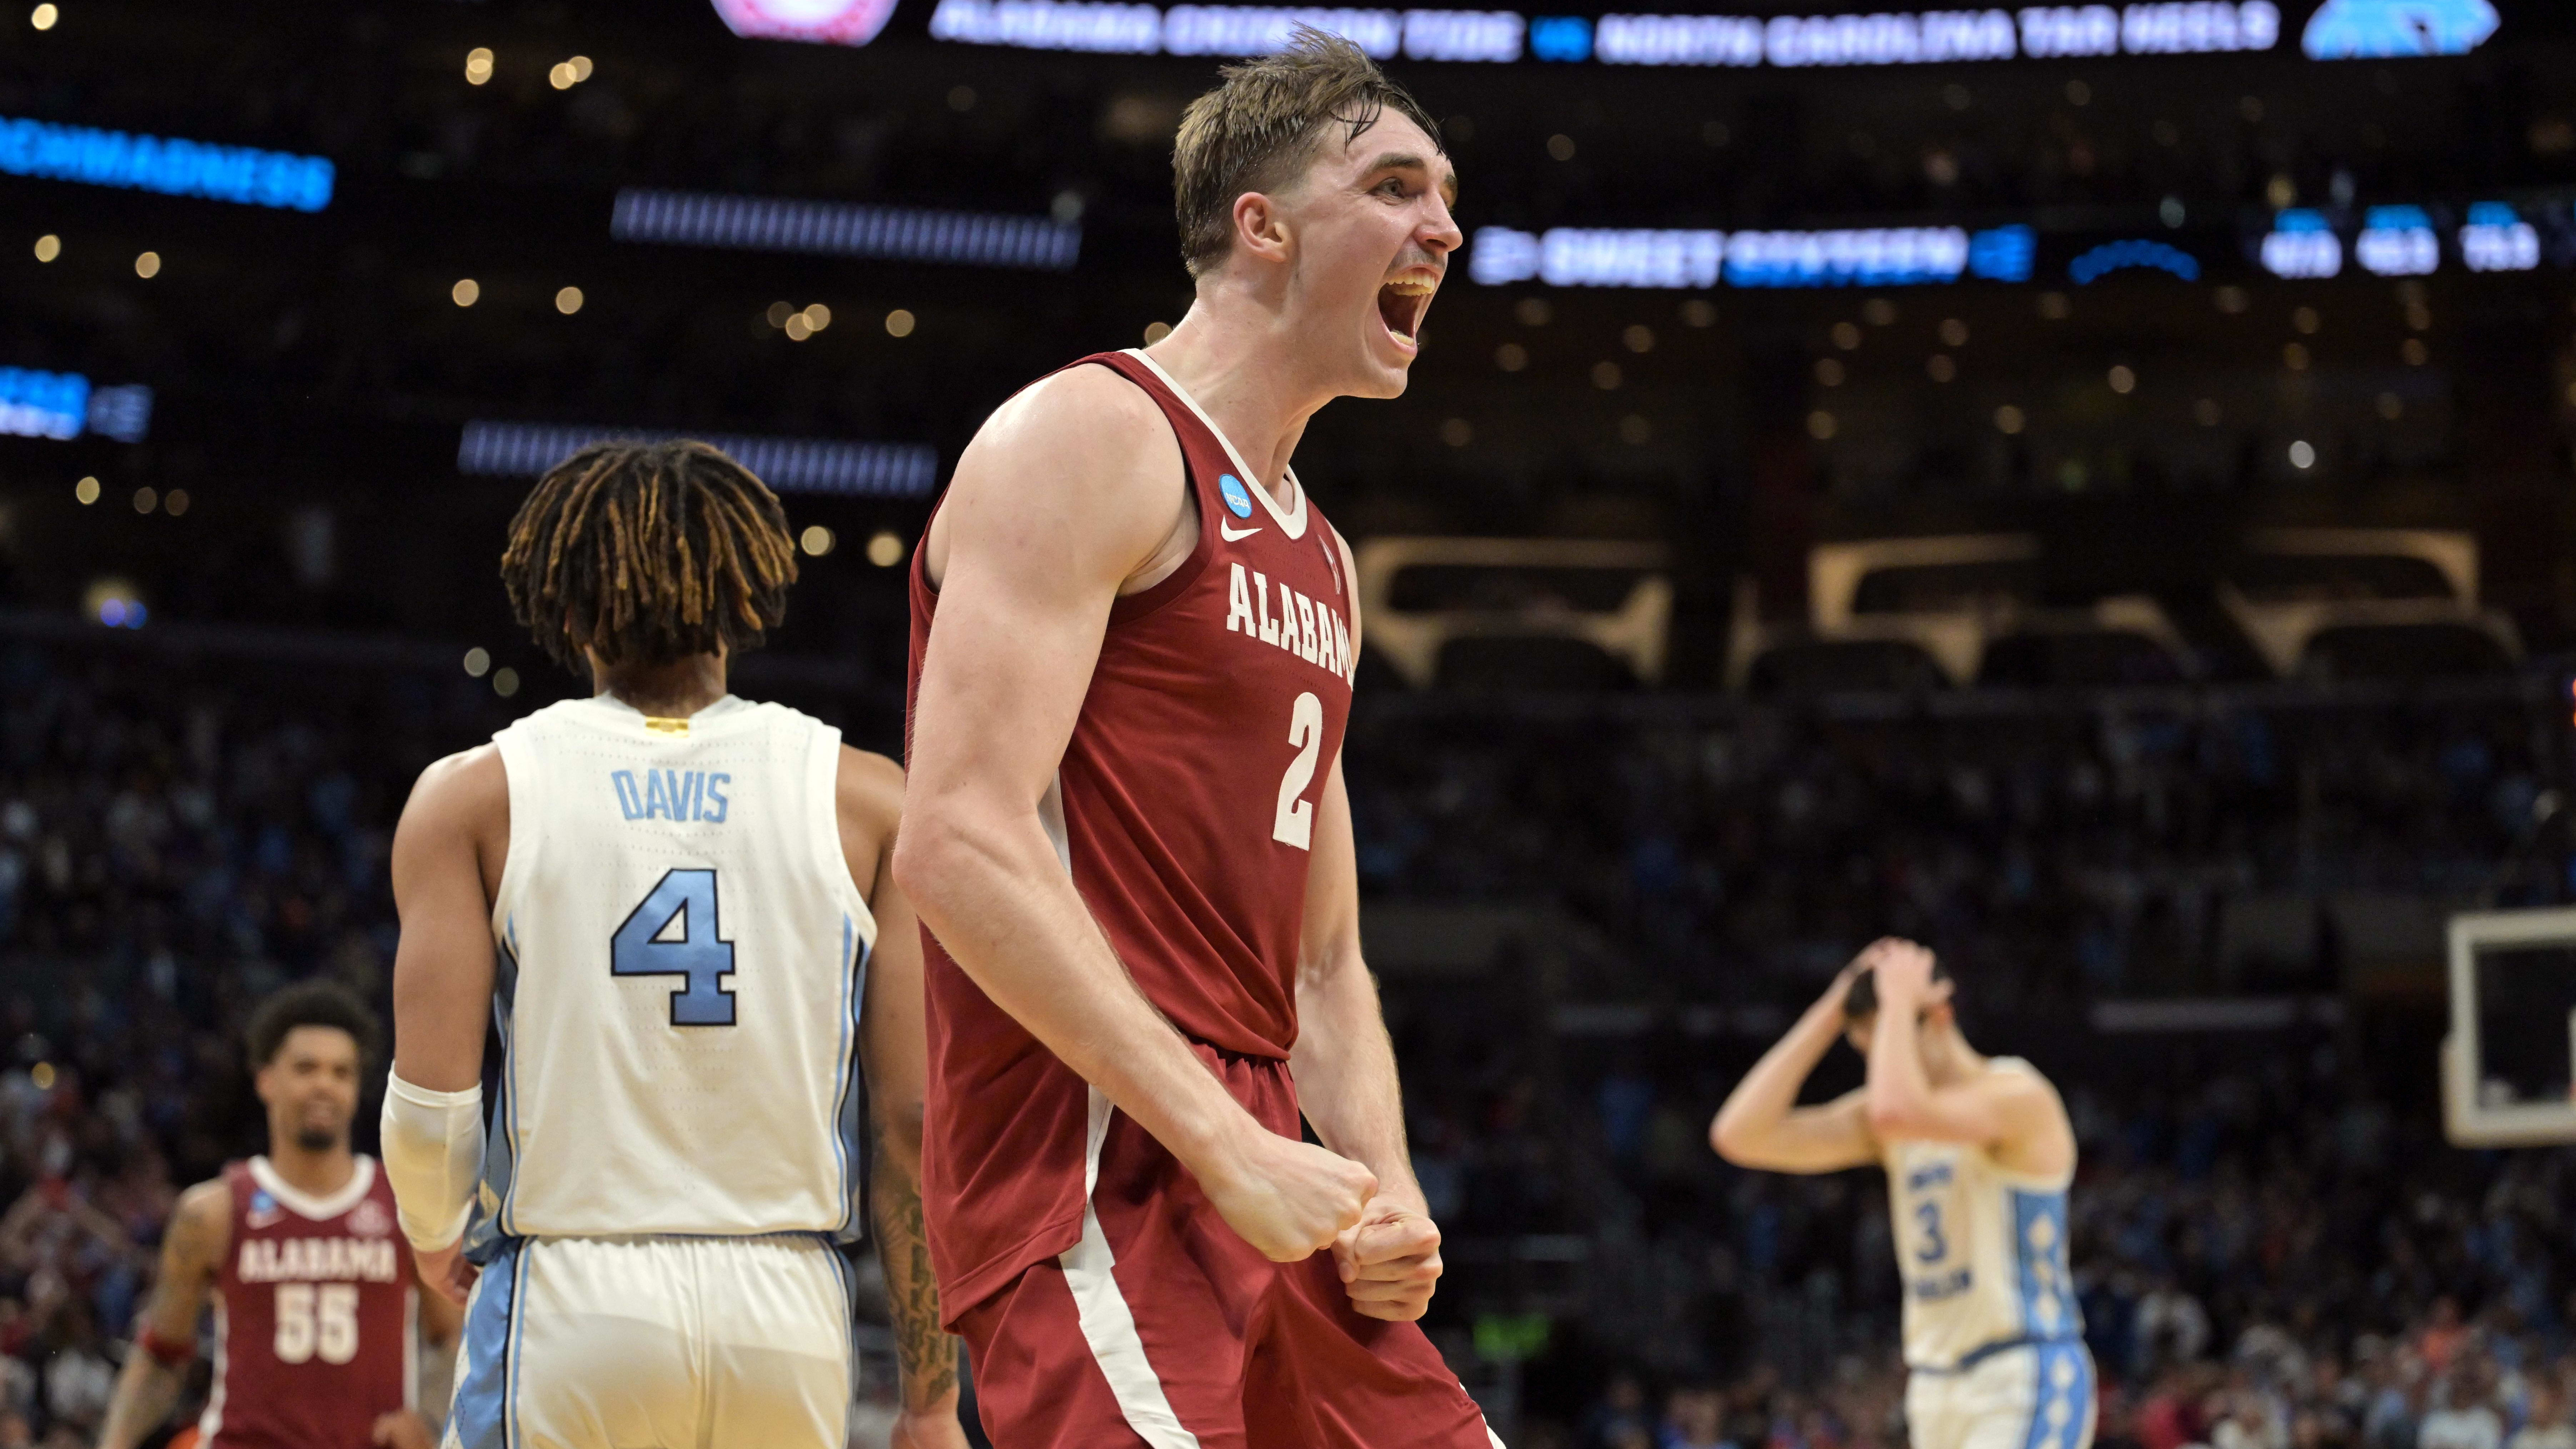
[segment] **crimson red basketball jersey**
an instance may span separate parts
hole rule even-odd
[[[1221,1051],[1284,1059],[1297,1038],[1294,979],[1317,802],[1342,743],[1351,695],[1350,591],[1337,537],[1290,474],[1293,504],[1281,509],[1190,398],[1140,352],[1083,358],[1116,371],[1152,396],[1177,434],[1200,527],[1196,547],[1170,578],[1114,604],[1091,683],[1044,811],[1077,889],[1144,994],[1184,1033]],[[924,929],[931,1060],[923,1183],[946,1313],[961,1314],[1029,1264],[1060,1253],[1078,1241],[1083,1202],[1088,1086],[974,985]],[[910,703],[916,696],[937,602],[917,549],[912,572]]]
[[[331,1197],[317,1200],[281,1180],[264,1157],[228,1164],[223,1174],[232,1202],[232,1239],[219,1273],[213,1386],[200,1426],[200,1449],[366,1449],[377,1416],[414,1405],[416,1394],[416,1280],[410,1250],[396,1229],[393,1193],[372,1157],[359,1156],[352,1182]]]

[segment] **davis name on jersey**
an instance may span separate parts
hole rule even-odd
[[[656,819],[723,824],[729,816],[730,802],[724,791],[733,778],[728,771],[646,769],[639,787],[636,770],[615,770],[609,777],[624,819],[631,821]]]

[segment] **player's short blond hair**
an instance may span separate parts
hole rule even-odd
[[[1173,155],[1177,215],[1183,258],[1193,276],[1203,275],[1224,260],[1231,248],[1233,203],[1244,193],[1278,190],[1304,172],[1330,126],[1340,125],[1347,145],[1391,107],[1418,124],[1439,147],[1439,128],[1414,97],[1385,76],[1365,52],[1345,38],[1301,25],[1279,53],[1223,68],[1220,84],[1191,103],[1180,122]]]

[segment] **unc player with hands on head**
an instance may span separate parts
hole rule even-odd
[[[1712,1144],[1726,1160],[1747,1168],[1812,1175],[1879,1163],[1887,1173],[1903,1302],[1907,1428],[1914,1449],[2089,1449],[2095,1425],[2095,1381],[2068,1264],[2067,1193],[2077,1167],[2075,1135],[2057,1091],[2026,1061],[1981,1056],[1960,1032],[1952,1002],[1954,987],[1928,950],[1912,942],[1884,938],[1863,951],[1736,1087],[1712,1123]],[[1800,1088],[1839,1038],[1867,1057],[1866,1084],[1828,1103],[1798,1106]]]
[[[595,1449],[641,1445],[729,1449],[843,1449],[851,1391],[849,1242],[858,1232],[859,1062],[876,1128],[870,1197],[904,1377],[896,1442],[910,1449],[959,1447],[955,1345],[941,1327],[918,1195],[924,1038],[918,929],[889,873],[903,790],[895,763],[842,746],[837,731],[795,711],[730,695],[727,662],[779,624],[796,564],[782,509],[760,480],[711,446],[595,443],[541,478],[514,521],[502,568],[515,613],[553,657],[590,673],[594,696],[555,704],[424,772],[397,826],[392,869],[402,929],[395,971],[396,1050],[382,1130],[404,1228],[433,1284],[472,1291],[448,1444],[456,1449]],[[482,1090],[487,1022],[502,1042],[488,1132]]]
[[[208,1401],[195,1429],[198,1449],[429,1449],[433,1429],[420,1412],[423,1341],[452,1353],[459,1315],[445,1299],[423,1296],[396,1223],[394,1197],[377,1161],[351,1151],[351,1129],[370,1059],[379,1048],[378,1020],[345,987],[317,981],[290,986],[260,1003],[245,1033],[255,1086],[268,1120],[268,1149],[183,1192],[163,1238],[159,1273],[112,1397],[99,1440],[100,1449],[137,1449],[160,1428],[180,1396],[208,1301],[215,1309],[215,1355]]]
[[[1005,1449],[1263,1449],[1276,1445],[1488,1449],[1483,1418],[1417,1325],[1440,1275],[1439,1236],[1410,1167],[1394,1058],[1359,942],[1355,850],[1340,753],[1360,632],[1350,556],[1288,464],[1309,417],[1337,396],[1397,397],[1418,352],[1421,320],[1462,236],[1450,212],[1455,176],[1427,113],[1349,41],[1302,28],[1279,53],[1231,67],[1183,116],[1173,158],[1183,254],[1197,290],[1188,315],[1148,349],[1081,358],[1004,403],[965,451],[914,560],[910,785],[896,871],[935,937],[925,947],[932,1064],[924,1192],[945,1311],[971,1347],[984,1425]]]

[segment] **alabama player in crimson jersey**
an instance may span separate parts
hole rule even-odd
[[[907,818],[895,870],[925,924],[932,1051],[923,1194],[947,1317],[970,1344],[986,1428],[1009,1449],[1265,1449],[1274,1445],[1484,1449],[1493,1442],[1478,1410],[1417,1327],[1441,1271],[1439,1236],[1409,1165],[1395,1064],[1359,941],[1354,845],[1340,756],[1359,634],[1350,556],[1287,464],[1308,417],[1334,397],[1400,394],[1429,302],[1461,237],[1449,208],[1454,176],[1426,113],[1347,41],[1302,29],[1282,53],[1234,67],[1183,118],[1174,159],[1184,254],[1197,281],[1194,307],[1168,337],[1140,352],[1096,355],[1038,382],[996,412],[964,454],[915,560]]]
[[[255,1013],[247,1035],[257,1092],[268,1113],[270,1149],[183,1193],[164,1237],[159,1277],[118,1383],[100,1440],[101,1449],[134,1449],[158,1429],[177,1401],[210,1296],[215,1306],[214,1377],[197,1433],[199,1449],[430,1449],[431,1430],[418,1411],[418,1342],[453,1345],[456,1310],[418,1291],[411,1254],[397,1229],[391,1189],[374,1159],[352,1153],[350,1138],[364,1062],[378,1035],[374,1016],[342,987],[307,982],[271,996]]]

